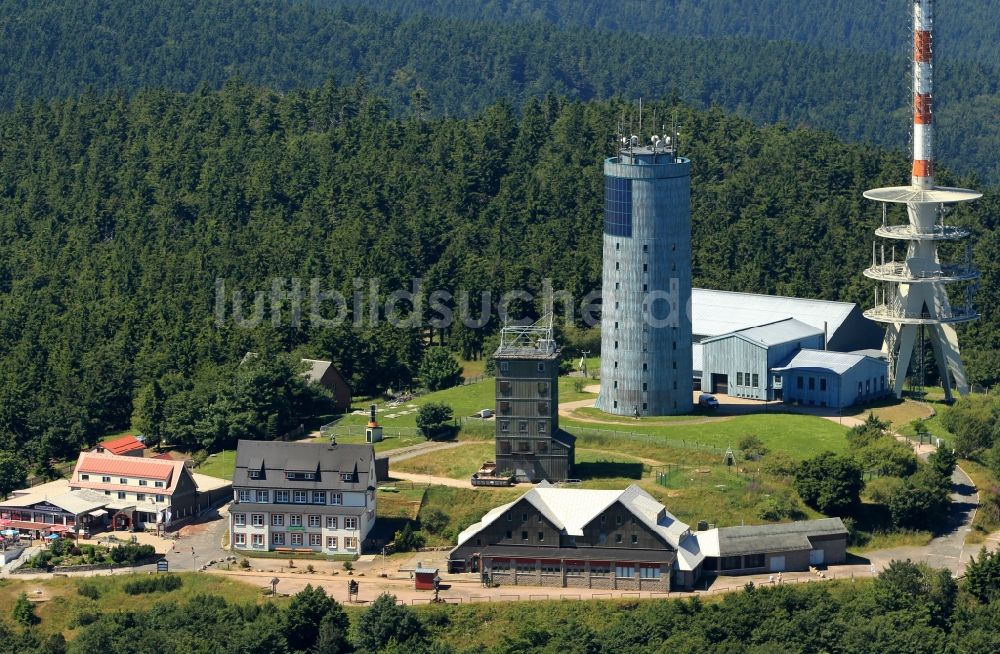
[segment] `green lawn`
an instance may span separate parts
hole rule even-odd
[[[204,463],[196,468],[196,472],[202,474],[224,479],[232,480],[235,463],[235,450],[225,450],[211,455],[206,459]]]
[[[495,404],[495,387],[492,379],[487,379],[476,383],[452,388],[424,395],[391,408],[384,402],[376,402],[379,422],[388,430],[396,427],[413,428],[416,424],[416,408],[430,402],[442,402],[452,407],[455,417],[471,416],[474,412],[487,408],[492,409]],[[338,427],[350,425],[366,425],[368,420],[367,415],[356,415],[348,414],[338,423]],[[367,409],[367,404],[354,406],[353,409]]]
[[[171,601],[183,603],[200,594],[221,595],[234,602],[262,602],[266,600],[260,588],[223,575],[179,573],[183,583],[178,590],[143,596],[138,601],[136,596],[126,594],[122,589],[123,584],[135,578],[134,575],[105,575],[83,578],[56,577],[45,580],[22,580],[14,576],[4,580],[0,587],[0,607],[11,607],[20,593],[25,592],[33,599],[36,612],[42,621],[41,628],[47,633],[63,632],[70,639],[75,632],[75,622],[82,613],[92,613],[97,610],[105,612],[131,609],[137,607],[137,601],[146,609],[151,602]],[[77,590],[82,583],[97,588],[99,595],[96,600],[82,597]],[[9,618],[9,608],[3,612],[0,620]]]
[[[724,449],[730,447],[737,448],[741,439],[748,435],[756,435],[772,451],[780,451],[797,460],[805,459],[827,450],[840,453],[845,450],[847,428],[827,419],[807,415],[778,413],[765,413],[742,416],[699,424],[680,423],[654,426],[644,425],[640,420],[617,431],[651,435],[663,438],[666,445],[673,441],[688,445],[696,444]],[[614,426],[606,427],[596,424],[563,419],[559,424],[570,433],[581,435],[592,434],[599,435],[603,432],[612,432],[604,435],[614,437]],[[621,449],[629,451],[628,441],[623,441]]]

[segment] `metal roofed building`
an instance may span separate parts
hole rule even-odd
[[[339,445],[332,443],[300,443],[240,440],[238,444],[233,480],[234,502],[230,509],[231,544],[239,550],[305,550],[330,554],[359,553],[376,519],[376,480],[374,451],[371,445]]]
[[[771,371],[781,377],[781,387],[784,401],[814,406],[841,408],[871,402],[891,395],[892,391],[887,382],[889,364],[883,359],[856,353],[843,353],[809,349],[803,349],[791,356],[788,361]]]
[[[494,508],[458,535],[458,545],[449,553],[449,572],[478,572],[494,581],[507,584],[661,591],[692,588],[703,574],[733,574],[806,569],[811,565],[843,563],[846,559],[847,530],[839,518],[766,525],[723,528],[694,532],[642,489],[633,484],[624,490],[597,490],[554,487],[544,483],[513,501]]]
[[[459,535],[458,544],[449,555],[449,571],[481,572],[497,583],[667,591],[673,586],[692,587],[702,556],[687,524],[681,522],[645,491],[633,484],[624,490],[596,490],[556,487],[543,483],[512,502],[493,509]]]
[[[693,288],[691,309],[694,340],[699,341],[749,327],[770,323],[786,318],[793,318],[826,333],[826,349],[845,352],[868,348],[880,348],[884,331],[874,322],[865,318],[861,308],[853,303]]]
[[[809,566],[841,564],[845,562],[848,532],[839,517],[815,520],[763,525],[730,527],[713,529],[696,533],[704,558],[703,572],[710,574],[734,574],[804,570]]]
[[[117,455],[128,456],[142,457],[145,449],[145,444],[129,433],[121,437],[100,443],[95,447],[94,451],[100,453],[108,453]]]
[[[770,401],[780,397],[781,379],[773,376],[772,369],[787,361],[790,356],[804,348],[821,349],[824,344],[824,336],[821,330],[793,318],[786,318],[775,322],[742,329],[701,341],[703,373],[703,389],[739,397]]]

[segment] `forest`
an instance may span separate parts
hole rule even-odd
[[[909,18],[910,4],[905,0],[864,3],[846,3],[841,0],[816,0],[806,3],[789,0],[759,0],[752,2],[737,0],[620,0],[610,3],[599,0],[382,0],[381,9],[406,14],[434,14],[466,19],[505,22],[545,22],[555,25],[594,28],[649,35],[697,37],[709,39],[732,37],[811,43],[833,48],[875,52],[882,51],[908,56],[911,45],[909,30],[904,29]],[[1000,36],[1000,25],[993,19],[1000,8],[994,0],[952,0],[938,6],[936,25],[939,35],[939,52],[943,57],[979,61],[992,66],[1000,65],[996,44]],[[322,0],[328,5],[361,5],[363,0]]]
[[[910,107],[907,2],[886,3],[870,16],[870,3],[768,1],[771,12],[760,11],[759,3],[628,2],[620,16],[626,23],[644,25],[641,35],[625,30],[609,16],[617,3],[551,1],[530,12],[524,3],[489,3],[482,11],[468,0],[396,1],[377,5],[352,1],[176,0],[56,0],[44,3],[0,0],[0,108],[12,108],[16,101],[73,97],[85,91],[133,93],[148,86],[193,92],[203,83],[216,90],[233,75],[281,91],[320,84],[331,75],[346,82],[363,76],[396,116],[408,114],[416,90],[420,108],[436,116],[473,116],[498,101],[507,101],[518,114],[528,100],[551,93],[580,100],[671,96],[697,107],[718,106],[762,124],[782,123],[831,131],[843,140],[874,143],[893,149],[907,149]],[[1000,183],[1000,164],[995,155],[1000,145],[1000,78],[997,64],[995,7],[967,0],[942,12],[941,55],[935,69],[939,159],[961,172],[973,171],[988,182]],[[808,33],[836,34],[839,29],[862,40],[845,38],[846,48],[804,38]]]
[[[359,395],[411,387],[429,337],[468,358],[478,356],[500,323],[495,317],[480,330],[457,322],[432,332],[419,326],[434,316],[426,305],[401,326],[367,319],[369,309],[348,307],[349,320],[332,327],[304,312],[297,321],[289,304],[268,307],[253,327],[236,318],[234,296],[272,290],[309,292],[312,282],[349,298],[376,279],[379,302],[422,279],[418,297],[443,289],[455,296],[490,292],[494,303],[513,288],[540,294],[546,280],[579,299],[600,286],[602,161],[611,151],[613,126],[636,107],[616,101],[583,103],[551,96],[527,103],[520,114],[503,101],[470,118],[433,118],[417,110],[400,117],[364,81],[280,93],[233,79],[217,92],[203,86],[190,94],[152,88],[133,95],[90,93],[68,99],[24,104],[0,117],[0,448],[40,460],[69,455],[100,435],[129,427],[135,408],[171,401],[189,411],[202,406],[200,441],[223,442],[253,415],[230,407],[240,392],[259,415],[280,404],[280,423],[255,428],[278,434],[294,420],[295,409],[313,401],[291,382],[288,361],[266,370],[237,368],[249,350],[271,359],[281,352],[335,361]],[[694,283],[713,288],[850,300],[869,305],[873,287],[863,277],[880,211],[861,196],[864,189],[905,180],[908,164],[901,154],[838,141],[827,133],[777,126],[757,129],[746,119],[680,104],[647,102],[645,110],[683,124],[681,149],[693,162]],[[996,383],[1000,345],[1000,236],[996,194],[949,217],[974,229],[975,261],[985,275],[976,299],[984,318],[962,329],[963,350],[974,382]],[[269,381],[266,395],[253,393],[254,379]],[[513,309],[532,316],[539,304],[523,303]],[[942,170],[942,183],[971,183]]]
[[[501,602],[415,607],[399,606],[391,595],[383,595],[364,608],[342,606],[321,588],[308,586],[287,600],[241,603],[218,596],[197,595],[183,602],[147,596],[134,607],[100,609],[97,600],[114,591],[106,580],[77,582],[81,597],[60,597],[71,627],[70,638],[38,617],[23,594],[13,609],[11,622],[0,621],[0,652],[15,654],[121,654],[139,652],[210,654],[229,652],[244,654],[382,654],[397,653],[572,654],[641,652],[755,654],[767,652],[861,654],[982,654],[1000,649],[996,625],[1000,617],[1000,555],[980,553],[960,583],[949,572],[906,561],[893,561],[872,580],[755,586],[752,582],[737,592],[679,600],[611,601]]]

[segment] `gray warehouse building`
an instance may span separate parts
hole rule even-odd
[[[792,317],[771,323],[739,330],[702,341],[703,378],[703,389],[733,396],[761,400],[780,399],[781,376],[774,376],[771,371],[785,362],[802,348],[822,349],[824,345],[823,332]]]
[[[668,139],[653,138],[652,144],[640,146],[638,136],[626,140],[618,155],[604,162],[605,190],[604,231],[603,241],[601,387],[596,407],[615,415],[665,415],[689,413],[692,409],[691,322],[688,310],[691,294],[690,161],[677,156]]]

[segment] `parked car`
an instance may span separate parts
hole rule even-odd
[[[702,407],[709,408],[717,408],[719,405],[717,398],[710,394],[706,393],[701,393],[698,400],[698,405]]]
[[[483,419],[490,419],[493,415],[493,410],[487,408],[476,412],[473,416]]]

